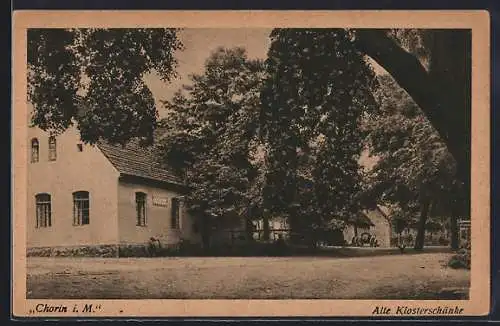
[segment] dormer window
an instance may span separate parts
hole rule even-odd
[[[37,138],[33,138],[31,141],[31,162],[34,163],[35,163],[39,161],[39,143]]]
[[[49,139],[49,161],[55,161],[57,157],[57,148],[56,139],[54,136],[50,136]]]

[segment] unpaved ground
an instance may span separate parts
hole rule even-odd
[[[79,299],[154,299],[158,298],[195,299],[217,298],[222,299],[299,299],[311,298],[332,299],[467,299],[471,272],[464,270],[454,270],[444,266],[451,254],[443,253],[423,253],[421,254],[347,258],[313,257],[276,257],[165,258],[28,258],[27,269],[28,273],[27,284],[28,298]]]

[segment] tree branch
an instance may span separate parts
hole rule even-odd
[[[458,162],[460,170],[469,169],[469,166],[464,166],[467,161],[464,156],[463,145],[459,140],[458,128],[449,122],[454,120],[445,113],[454,111],[448,110],[442,106],[447,102],[442,99],[443,96],[460,96],[457,94],[442,94],[438,83],[428,73],[416,57],[402,48],[393,40],[388,36],[385,30],[379,29],[357,29],[355,44],[359,50],[373,59],[389,73],[403,89],[405,89],[415,102],[423,111],[436,130],[447,145],[449,150]]]
[[[434,123],[435,119],[442,120],[442,113],[438,108],[440,105],[438,95],[434,87],[434,83],[425,69],[416,57],[402,48],[386,34],[385,30],[361,29],[356,31],[356,45],[360,51],[371,57],[379,64],[396,80],[399,85],[409,93],[417,105],[419,105],[432,122]]]

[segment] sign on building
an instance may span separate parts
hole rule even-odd
[[[169,205],[169,198],[165,196],[153,195],[152,199],[153,205],[153,206],[168,207]]]

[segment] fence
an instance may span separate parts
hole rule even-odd
[[[331,233],[324,233],[320,232],[314,233],[292,233],[290,229],[286,228],[269,228],[269,241],[276,241],[280,239],[287,241],[292,237],[294,237],[294,242],[306,244],[310,244],[312,239],[316,239],[317,244],[328,245],[347,245],[347,244],[344,238],[343,232]],[[221,239],[227,239],[228,244],[235,244],[248,241],[248,236],[246,230],[225,230],[227,231],[222,231],[229,236],[222,236]],[[264,241],[264,230],[259,229],[252,232],[251,240]]]
[[[228,239],[231,244],[235,244],[235,243],[247,241],[248,236],[247,231],[243,230],[226,230],[221,233],[225,233],[229,236],[225,237],[223,236],[222,238]],[[269,230],[269,241],[275,241],[281,238],[284,239],[289,239],[290,229],[276,229],[274,228]],[[255,240],[260,241],[264,240],[264,230],[256,230],[252,232],[252,239]]]

